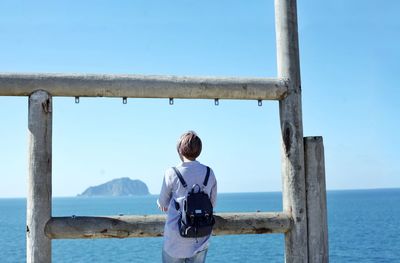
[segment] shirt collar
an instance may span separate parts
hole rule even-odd
[[[181,166],[185,167],[186,165],[186,167],[189,166],[194,165],[200,163],[196,160],[192,161],[182,162]]]

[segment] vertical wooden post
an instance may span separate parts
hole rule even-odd
[[[299,54],[298,42],[297,19],[297,8],[295,0],[275,0],[275,13],[278,78],[289,78],[288,96],[284,99],[280,101],[280,119],[282,138],[282,168],[283,190],[283,209],[291,214],[293,218],[293,227],[285,236],[285,252],[286,262],[307,262],[308,258],[307,243],[307,229],[306,206],[304,164],[303,132],[302,121],[301,94]]]
[[[51,262],[51,240],[45,236],[44,228],[51,215],[52,182],[51,181],[52,159],[52,97],[47,92],[38,90],[32,93],[29,98],[29,116],[28,120],[29,138],[29,168],[28,185],[27,208],[27,262],[42,263]]]
[[[304,137],[305,159],[305,171],[306,183],[307,205],[308,238],[308,257],[310,263],[329,263],[328,237],[327,212],[326,191],[324,153],[323,138],[319,136],[319,137]]]

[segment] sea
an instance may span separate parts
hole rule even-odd
[[[327,191],[329,242],[329,250],[330,262],[400,262],[400,189],[376,189],[372,190],[351,190]],[[52,262],[161,262],[162,237],[156,238],[99,239],[87,240],[52,240]],[[206,262],[284,262],[284,234],[260,234],[258,235],[240,235],[218,236],[212,237]],[[94,215],[105,215],[156,214],[160,213],[156,207],[156,195],[129,197],[86,198],[79,197],[59,198],[53,198],[53,216]],[[26,229],[26,199],[22,198],[16,199],[0,199],[0,262],[26,262],[26,255],[25,233]],[[216,212],[229,212],[282,211],[282,196],[278,191],[268,193],[223,193],[218,195]]]

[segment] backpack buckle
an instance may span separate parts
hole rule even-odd
[[[197,193],[199,193],[203,190],[201,188],[198,184],[194,184],[192,187],[191,193],[192,191],[192,193],[196,193],[195,190],[197,186],[198,189]]]

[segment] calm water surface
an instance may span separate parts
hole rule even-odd
[[[400,189],[376,190],[328,191],[328,214],[330,262],[400,262]],[[162,238],[132,238],[130,239],[68,240],[54,240],[52,244],[53,262],[160,262],[160,255],[162,244]],[[213,237],[208,256],[208,262],[284,262],[284,244],[283,235],[277,234],[260,235],[222,236]],[[53,198],[53,216],[88,215],[147,214],[155,214],[159,213],[155,206],[156,195],[144,197],[108,198]],[[26,199],[0,199],[0,238],[1,262],[25,262],[25,233]],[[216,212],[227,212],[242,211],[253,212],[258,210],[265,211],[282,211],[281,193],[240,193],[238,194],[219,194]]]

